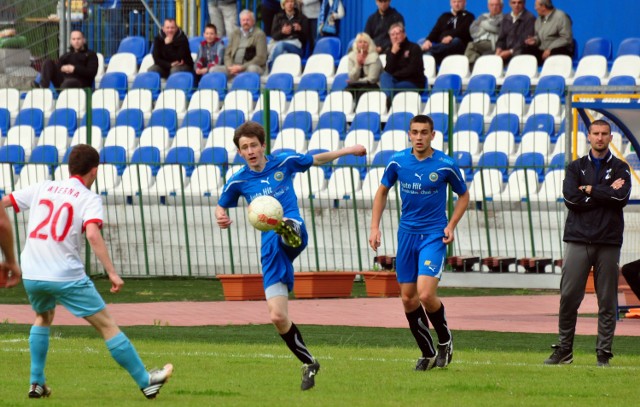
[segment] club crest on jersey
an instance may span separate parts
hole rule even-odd
[[[431,265],[431,261],[430,260],[426,260],[424,263],[425,266],[429,266]]]
[[[437,173],[435,172],[433,172],[429,174],[429,180],[433,182],[435,182],[437,181],[439,177]]]
[[[282,181],[284,177],[284,176],[283,172],[279,171],[277,172],[275,172],[274,177],[275,180],[278,181]]]

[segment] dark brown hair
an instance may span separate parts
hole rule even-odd
[[[84,176],[92,169],[99,166],[100,156],[96,149],[90,145],[84,144],[79,144],[74,147],[71,152],[69,158],[69,171],[70,175]]]

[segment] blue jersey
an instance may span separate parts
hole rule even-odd
[[[459,195],[465,193],[467,189],[459,169],[452,158],[440,151],[434,150],[433,155],[420,161],[412,153],[412,149],[408,148],[393,155],[384,172],[381,183],[390,189],[397,181],[399,183],[400,195],[402,202],[402,212],[398,229],[407,233],[420,234],[441,233],[448,223],[446,214],[447,184],[450,184],[454,192]]]
[[[224,187],[218,203],[221,207],[228,208],[237,206],[238,199],[242,195],[249,204],[254,198],[265,195],[270,195],[277,199],[283,207],[284,217],[302,220],[293,186],[293,178],[296,173],[305,171],[313,165],[313,156],[304,154],[283,154],[276,156],[268,155],[265,167],[261,172],[255,172],[246,165],[229,179]]]

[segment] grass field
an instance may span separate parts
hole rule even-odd
[[[640,350],[637,346],[637,338],[616,337],[616,349],[625,349],[613,359],[611,369],[595,367],[594,337],[577,337],[574,364],[569,366],[543,366],[541,361],[548,356],[547,347],[555,341],[555,335],[537,334],[513,334],[467,331],[455,332],[456,346],[454,361],[447,369],[415,373],[416,347],[407,329],[301,326],[307,343],[322,364],[315,390],[300,392],[300,363],[293,358],[270,325],[178,328],[174,327],[128,327],[126,330],[148,367],[161,366],[168,361],[175,364],[175,375],[153,403],[168,406],[380,406],[413,405],[507,406],[520,405],[542,406],[573,405],[579,406],[636,405],[640,391],[635,383],[640,370]],[[89,327],[53,327],[47,372],[48,383],[53,389],[53,396],[45,402],[48,406],[134,406],[148,403],[125,372],[112,361],[102,341]],[[2,364],[0,372],[0,406],[26,406],[35,403],[26,398],[29,372],[28,334],[29,326],[0,324],[0,349]]]

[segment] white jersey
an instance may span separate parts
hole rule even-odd
[[[21,266],[24,279],[46,281],[75,281],[86,276],[81,255],[81,247],[85,228],[88,223],[97,223],[101,228],[103,217],[103,209],[100,197],[85,186],[80,178],[75,176],[65,181],[46,181],[12,193],[10,198],[16,212],[23,210],[30,210],[25,247],[21,254]]]

